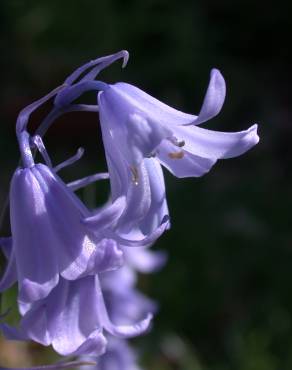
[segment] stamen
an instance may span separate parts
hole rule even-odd
[[[75,191],[79,189],[97,181],[102,180],[109,179],[109,174],[107,173],[96,173],[98,174],[91,175],[81,179],[68,183],[67,186],[73,191]]]
[[[140,183],[138,182],[139,180],[139,176],[137,167],[133,166],[130,167],[130,168],[132,175],[132,180],[135,186],[136,184],[136,186]]]
[[[73,156],[61,163],[54,167],[55,172],[57,172],[66,167],[73,164],[77,161],[82,157],[84,153],[84,150],[81,146],[77,151],[77,153]]]
[[[179,141],[175,136],[173,136],[167,139],[173,144],[178,147],[183,147],[185,145],[185,141],[183,140]]]
[[[169,158],[174,159],[182,159],[184,156],[184,152],[182,151],[178,152],[172,152],[168,153]]]
[[[157,154],[157,152],[153,152],[149,153],[146,157],[147,158],[155,158]]]
[[[52,168],[52,163],[49,156],[44,144],[41,137],[39,135],[35,135],[35,136],[31,138],[32,143],[34,144],[41,154],[46,163],[47,166],[51,168]]]

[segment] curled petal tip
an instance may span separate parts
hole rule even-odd
[[[140,321],[132,325],[126,325],[116,326],[112,324],[108,325],[107,329],[111,334],[120,338],[130,338],[135,337],[141,335],[145,333],[149,330],[151,322],[153,318],[153,314],[152,313],[148,313],[146,317]]]
[[[121,53],[123,56],[123,61],[122,68],[125,68],[128,62],[129,58],[129,52],[126,50],[122,50]]]
[[[259,142],[260,139],[257,131],[258,129],[258,124],[255,124],[251,126],[248,131],[249,131],[249,135],[247,136],[249,140],[251,147],[255,145]]]
[[[216,76],[220,76],[220,77],[222,76],[223,77],[219,69],[215,68],[212,68],[210,73],[211,77]]]
[[[77,153],[78,157],[82,157],[84,153],[85,149],[83,147],[79,147],[81,148],[78,148]]]

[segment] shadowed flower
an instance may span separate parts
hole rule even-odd
[[[137,355],[135,351],[129,345],[126,340],[123,340],[112,337],[111,336],[108,340],[107,350],[106,353],[96,359],[97,364],[94,366],[89,366],[84,369],[86,370],[142,370],[137,364]]]
[[[129,324],[142,318],[149,312],[155,312],[157,309],[157,304],[139,292],[135,287],[137,280],[136,270],[140,272],[148,273],[156,271],[166,262],[166,254],[162,252],[153,252],[145,248],[125,249],[125,265],[120,269],[110,272],[106,272],[100,275],[101,279],[101,285],[109,315],[115,324],[127,323]],[[86,370],[139,370],[137,363],[137,356],[135,352],[129,345],[126,340],[115,337],[111,335],[107,335],[108,344],[106,353],[96,359],[97,365],[89,368]]]

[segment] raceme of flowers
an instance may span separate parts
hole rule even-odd
[[[163,252],[152,252],[149,248],[170,226],[162,165],[177,177],[198,177],[208,172],[218,159],[230,158],[243,154],[258,142],[257,124],[244,131],[229,133],[209,130],[198,126],[219,113],[225,99],[225,81],[217,69],[212,70],[209,84],[199,115],[186,114],[170,107],[132,85],[120,82],[112,85],[95,79],[100,71],[119,59],[123,59],[123,68],[127,64],[128,52],[122,51],[115,54],[90,61],[69,75],[62,85],[22,110],[17,119],[16,132],[21,158],[21,165],[16,169],[11,181],[10,192],[10,212],[11,236],[0,240],[2,250],[7,259],[7,266],[0,282],[0,290],[5,291],[17,282],[18,286],[18,307],[21,319],[17,328],[2,322],[0,327],[6,338],[17,340],[32,340],[46,346],[51,345],[58,354],[65,356],[80,356],[80,364],[90,356],[96,358],[97,369],[108,370],[138,369],[135,356],[125,340],[148,332],[156,304],[141,294],[135,287],[138,272],[150,273],[160,268],[167,261]],[[46,132],[59,116],[72,111],[98,112],[108,169],[108,173],[99,173],[66,184],[58,174],[62,169],[81,159],[83,151],[79,149],[76,155],[57,165],[53,165],[42,139]],[[105,205],[97,209],[88,209],[76,195],[76,190],[103,179],[110,179],[111,196]],[[53,108],[32,135],[27,128],[31,113],[53,98]],[[92,105],[77,104],[75,100],[88,91],[96,92],[97,103]],[[35,163],[36,150],[41,154],[44,163]],[[56,364],[55,369],[68,365]]]

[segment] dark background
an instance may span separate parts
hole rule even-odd
[[[260,143],[243,157],[219,162],[212,171],[203,178],[179,180],[166,173],[167,192],[173,228],[157,242],[155,248],[168,250],[169,256],[168,265],[158,274],[141,278],[141,286],[147,294],[159,301],[161,309],[155,320],[153,331],[147,337],[133,341],[142,353],[142,362],[146,370],[291,370],[292,366],[292,234],[291,229],[292,183],[289,168],[291,161],[292,110],[291,99],[291,17],[292,7],[288,1],[267,2],[246,0],[231,1],[143,0],[33,1],[2,0],[0,4],[0,103],[1,127],[0,142],[1,162],[0,203],[4,203],[9,187],[9,180],[17,164],[19,155],[14,132],[14,126],[19,110],[61,83],[70,72],[89,59],[126,49],[131,53],[127,69],[121,71],[119,63],[102,73],[102,78],[108,82],[122,80],[132,83],[171,105],[187,112],[198,113],[208,82],[210,69],[217,66],[223,74],[227,84],[227,100],[220,115],[203,126],[213,129],[231,131],[246,129],[253,123],[259,123]],[[67,180],[105,169],[104,156],[95,114],[67,114],[49,132],[46,142],[55,164],[73,154],[79,145],[85,146],[86,154],[81,163],[63,173]],[[32,361],[41,362],[50,355],[36,345],[14,349],[2,341],[0,345],[0,354],[7,363],[27,365]],[[80,194],[90,206],[98,195],[98,203],[106,199],[107,186],[101,184]],[[33,115],[32,126],[38,124],[45,113],[44,108]],[[1,233],[8,236],[7,216]],[[2,301],[11,300],[12,293]]]

